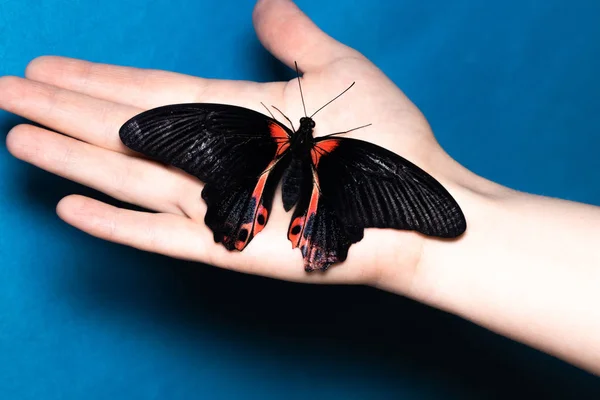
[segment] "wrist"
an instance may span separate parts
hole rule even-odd
[[[444,185],[456,199],[464,213],[467,220],[467,231],[457,239],[430,238],[413,232],[409,234],[419,238],[414,241],[414,245],[418,246],[417,257],[413,256],[409,266],[400,256],[396,263],[390,263],[383,268],[374,286],[380,289],[403,295],[433,306],[450,311],[455,307],[455,303],[462,290],[460,285],[468,271],[465,267],[476,257],[483,255],[484,251],[481,242],[498,225],[494,221],[501,221],[503,212],[503,198],[508,195],[508,189],[487,187],[483,190],[474,190],[472,185],[467,186],[450,182],[443,182]],[[399,271],[405,268],[411,271]]]
[[[407,296],[424,303],[460,316],[498,333],[537,348],[592,371],[600,371],[598,353],[587,351],[598,346],[596,337],[600,329],[600,313],[590,306],[600,300],[598,293],[600,254],[597,249],[600,221],[600,210],[596,207],[513,191],[504,187],[496,191],[476,191],[471,188],[447,186],[465,212],[467,227],[465,234],[456,240],[423,239],[422,252],[409,285],[400,286],[391,273],[378,282],[377,287]]]
[[[417,251],[409,252],[406,243],[402,242],[396,259],[382,266],[378,280],[372,285],[380,289],[407,296],[419,301],[444,309],[448,309],[453,297],[452,291],[456,286],[457,273],[464,270],[465,263],[474,257],[474,250],[482,246],[475,244],[493,230],[494,220],[501,221],[504,208],[503,201],[513,196],[516,192],[476,175],[448,157],[435,157],[436,162],[429,166],[434,175],[459,203],[467,221],[467,228],[464,234],[454,239],[445,239],[428,237],[414,232],[405,233],[412,240],[405,240]],[[410,260],[406,261],[405,253],[411,254]]]

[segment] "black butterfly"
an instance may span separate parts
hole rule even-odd
[[[430,236],[452,238],[460,235],[466,230],[466,221],[460,207],[440,183],[420,168],[395,153],[365,141],[331,136],[349,131],[313,138],[314,114],[300,119],[300,128],[296,131],[291,130],[275,119],[246,108],[220,104],[198,103],[169,105],[149,110],[133,117],[120,128],[120,138],[127,147],[162,162],[175,166],[205,182],[202,197],[208,205],[204,223],[213,231],[215,242],[220,242],[229,250],[242,250],[267,224],[276,187],[282,177],[283,206],[287,212],[296,205],[287,234],[293,248],[300,247],[306,271],[326,270],[331,264],[345,260],[350,246],[363,238],[364,229],[369,227],[414,230]]]

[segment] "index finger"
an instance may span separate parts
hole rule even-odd
[[[282,86],[277,83],[263,84],[254,82],[205,79],[172,72],[110,65],[63,57],[51,56],[43,56],[30,61],[25,74],[28,79],[49,84],[93,97],[143,109],[148,109],[168,104],[195,102],[233,103],[258,110],[261,102],[272,102],[275,97],[281,94]]]

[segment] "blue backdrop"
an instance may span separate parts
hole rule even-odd
[[[311,287],[242,275],[144,253],[91,238],[60,222],[53,207],[66,193],[101,195],[12,159],[4,146],[0,147],[0,399],[233,398],[459,398],[524,393],[574,398],[600,395],[600,381],[583,371],[454,317],[393,295],[358,287]],[[327,33],[365,53],[391,77],[427,115],[442,145],[453,157],[480,175],[517,189],[600,205],[600,129],[600,3],[596,0],[539,0],[467,1],[305,0],[298,3]],[[22,75],[27,62],[38,55],[57,54],[103,62],[165,69],[209,77],[266,80],[285,78],[290,73],[262,49],[252,30],[250,1],[134,0],[75,1],[43,0],[0,0],[0,74]],[[20,119],[0,113],[0,129],[4,134]],[[306,310],[304,298],[324,306]]]

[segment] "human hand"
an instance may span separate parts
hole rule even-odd
[[[158,212],[150,213],[121,209],[82,196],[68,196],[58,204],[57,211],[62,219],[85,232],[104,239],[150,251],[245,272],[298,281],[313,282],[377,284],[393,275],[400,292],[414,280],[425,240],[430,240],[414,232],[368,229],[363,240],[351,247],[347,261],[333,266],[327,273],[306,274],[299,250],[293,250],[286,236],[290,218],[280,205],[278,196],[268,225],[242,253],[230,252],[214,242],[212,234],[204,223],[205,204],[200,197],[202,183],[178,170],[143,158],[124,147],[118,136],[119,127],[132,116],[146,109],[171,103],[204,102],[234,104],[265,112],[260,103],[275,104],[296,123],[302,115],[302,105],[296,80],[265,84],[201,79],[172,73],[110,66],[57,57],[42,57],[31,62],[26,71],[26,79],[5,76],[0,83],[0,107],[39,123],[64,135],[30,125],[19,125],[8,134],[7,145],[12,154],[39,167],[96,189],[116,198]],[[317,116],[316,136],[373,123],[371,127],[349,134],[388,148],[422,167],[448,188],[469,216],[468,197],[465,182],[470,182],[471,175],[441,150],[422,114],[384,74],[360,54],[325,35],[288,0],[265,0],[256,5],[254,20],[258,36],[268,50],[291,68],[295,59],[304,73],[303,86],[309,114],[356,80],[356,86]]]

